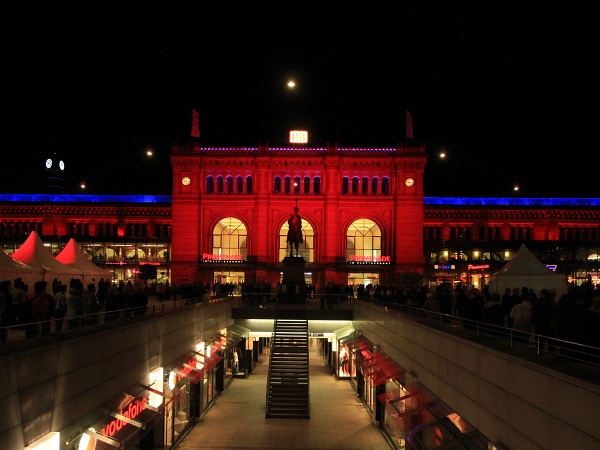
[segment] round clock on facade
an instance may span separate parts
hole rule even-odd
[[[52,161],[51,159],[47,159],[46,162],[46,166],[47,168],[51,168],[52,166]]]
[[[63,170],[64,172],[64,167],[65,167],[64,163],[62,160],[59,162],[59,166],[60,170]]]
[[[189,185],[191,181],[189,177],[183,177],[181,181],[184,186],[185,186]]]
[[[414,179],[412,178],[407,178],[405,181],[405,185],[408,187],[412,187],[414,184]]]

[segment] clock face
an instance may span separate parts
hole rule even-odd
[[[181,181],[184,186],[185,186],[189,185],[191,181],[189,177],[183,177]]]
[[[412,187],[414,184],[414,179],[412,178],[407,178],[405,181],[405,185],[408,187]]]
[[[51,168],[52,166],[52,161],[51,159],[47,159],[46,162],[46,166],[47,168]]]
[[[60,170],[64,170],[64,168],[65,166],[63,161],[62,160],[59,162],[59,166]]]

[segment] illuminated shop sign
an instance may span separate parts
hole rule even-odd
[[[350,264],[378,264],[376,265],[387,264],[387,265],[391,264],[391,256],[363,256],[351,255],[349,261],[346,261]]]
[[[141,266],[144,265],[159,266],[162,264],[159,262],[139,262],[140,267]]]
[[[203,253],[202,256],[202,262],[219,262],[236,263],[240,263],[244,262],[242,254],[236,255],[219,255]]]
[[[119,414],[129,419],[134,419],[142,413],[146,408],[147,398],[142,398],[130,403],[126,408],[119,411]],[[102,428],[101,433],[103,436],[112,437],[126,425],[128,424],[125,420],[115,419]]]
[[[291,130],[289,136],[289,142],[292,143],[308,143],[308,133],[307,131],[297,130]]]
[[[477,265],[473,265],[470,264],[467,266],[467,270],[477,270],[488,269],[490,268],[489,264]]]
[[[457,267],[454,265],[435,265],[433,266],[435,270],[453,270]]]

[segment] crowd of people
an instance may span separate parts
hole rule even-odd
[[[506,288],[504,293],[490,292],[487,285],[481,289],[471,286],[462,285],[454,290],[448,282],[432,288],[424,286],[415,290],[403,290],[390,287],[369,285],[365,287],[359,286],[356,290],[358,299],[370,302],[385,304],[400,304],[412,308],[417,308],[418,312],[425,315],[429,312],[441,318],[454,316],[465,319],[464,327],[474,329],[482,324],[490,326],[484,330],[488,334],[512,334],[517,343],[528,344],[533,335],[539,336],[539,343],[548,351],[553,352],[557,343],[556,339],[600,348],[600,286],[589,283],[571,287],[568,292],[557,298],[556,290],[544,288],[537,292],[527,287]]]
[[[465,329],[489,325],[485,332],[492,335],[506,335],[509,328],[517,343],[528,344],[533,333],[539,336],[539,343],[550,351],[554,351],[556,343],[553,339],[582,344],[592,347],[600,347],[600,287],[591,283],[575,286],[558,298],[554,289],[542,289],[537,293],[529,287],[506,288],[504,293],[489,292],[487,285],[481,289],[464,285],[454,288],[448,282],[432,288],[424,286],[414,289],[402,289],[395,286],[369,285],[345,286],[336,284],[331,281],[321,288],[309,286],[302,292],[280,283],[274,286],[264,282],[250,283],[183,284],[179,289],[166,283],[156,287],[157,301],[168,301],[179,293],[183,298],[230,297],[237,292],[257,306],[273,301],[292,301],[298,297],[320,297],[322,308],[332,309],[334,305],[359,300],[387,305],[399,304],[417,310],[419,314],[435,316],[447,321],[453,316],[463,318]],[[50,285],[42,280],[35,283],[31,292],[21,278],[0,282],[0,340],[6,342],[6,326],[21,325],[27,336],[49,333],[52,320],[58,333],[64,329],[90,325],[98,322],[98,313],[103,312],[105,321],[117,320],[124,311],[133,316],[146,314],[148,306],[148,296],[143,285],[129,281],[116,284],[104,279],[84,285],[79,279],[72,279],[67,287],[55,278]]]
[[[67,286],[56,278],[50,284],[43,280],[35,282],[31,291],[21,278],[0,282],[0,337],[2,342],[6,342],[7,326],[16,326],[25,331],[26,337],[49,334],[53,322],[56,332],[99,323],[99,313],[104,312],[104,321],[117,320],[124,311],[133,316],[146,314],[148,306],[148,296],[142,284],[122,281],[115,285],[108,280],[101,279],[96,283],[95,278],[85,286],[80,279],[72,278]]]

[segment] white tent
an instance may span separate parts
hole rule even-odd
[[[95,278],[97,283],[102,277],[105,281],[112,279],[112,273],[97,266],[94,263],[87,259],[77,244],[74,238],[71,238],[65,247],[56,258],[59,262],[78,269],[84,273],[84,285],[92,282],[92,278]]]
[[[58,261],[44,245],[40,237],[36,232],[32,232],[23,245],[10,256],[36,270],[41,274],[39,279],[46,281],[50,285],[55,277],[68,286],[73,277],[83,281],[83,272],[79,269],[69,266]]]
[[[42,279],[42,275],[40,271],[33,268],[13,258],[6,253],[4,249],[0,247],[0,281],[9,280],[14,284],[15,279],[20,278],[31,287],[37,281]]]
[[[532,289],[537,295],[542,288],[551,289],[555,289],[557,293],[557,300],[562,295],[567,293],[568,288],[566,280],[564,276],[553,272],[549,269],[530,252],[523,243],[521,248],[507,264],[501,269],[490,276],[489,280],[490,292],[497,292],[501,294],[508,288],[512,289],[526,287]]]

